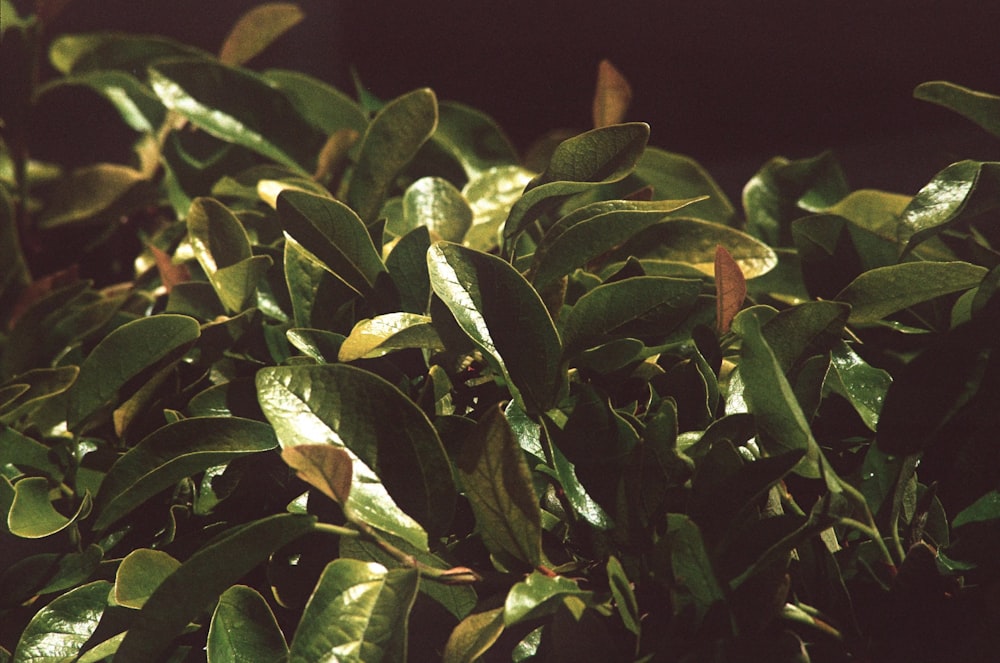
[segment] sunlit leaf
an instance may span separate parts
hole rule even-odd
[[[494,609],[470,615],[457,625],[451,634],[446,644],[443,656],[443,663],[474,663],[497,641],[504,629],[504,607]]]
[[[206,650],[208,663],[223,663],[276,662],[284,659],[289,654],[285,639],[267,602],[255,589],[242,585],[234,585],[222,593],[213,613],[209,628]]]
[[[126,213],[131,205],[141,201],[144,186],[148,181],[147,175],[138,170],[120,164],[100,163],[76,169],[50,199],[40,215],[39,224],[41,228],[49,229],[71,223],[111,218]]]
[[[342,362],[350,362],[358,359],[379,357],[399,349],[412,348],[424,348],[430,350],[443,349],[443,345],[433,325],[430,317],[409,313],[402,312],[386,314],[360,321],[344,341],[340,348],[338,360]]]
[[[107,581],[99,580],[77,588],[58,597],[35,614],[22,633],[12,659],[14,663],[54,663],[58,661],[75,660],[83,647],[96,630],[107,605],[107,597],[112,584]]]
[[[182,564],[164,551],[140,548],[128,554],[120,563],[115,578],[114,597],[116,604],[139,610],[160,584]]]
[[[971,120],[993,135],[1000,137],[1000,96],[974,90],[946,81],[932,81],[918,85],[914,91],[915,98],[937,104],[950,109]]]
[[[473,212],[459,190],[446,180],[436,177],[425,177],[414,182],[406,191],[403,198],[403,217],[406,224],[406,230],[420,226],[425,226],[443,240],[460,243],[473,223]]]
[[[508,627],[528,619],[544,616],[555,611],[563,598],[570,596],[576,597],[586,602],[592,599],[592,592],[581,589],[577,583],[570,579],[562,576],[553,577],[534,571],[524,580],[514,585],[508,593],[504,606],[504,622]]]
[[[7,525],[11,533],[19,537],[33,539],[46,537],[63,530],[90,512],[91,502],[89,493],[84,495],[79,501],[76,511],[68,517],[57,511],[52,501],[53,488],[49,479],[42,477],[26,477],[14,483],[14,497],[7,518]]]

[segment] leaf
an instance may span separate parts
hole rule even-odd
[[[428,311],[431,292],[426,255],[431,243],[428,228],[421,226],[402,236],[385,259],[385,265],[400,295],[401,307],[403,311],[415,314],[424,314]]]
[[[664,335],[686,318],[691,311],[701,291],[701,284],[698,280],[663,277],[634,277],[601,285],[582,296],[565,317],[563,328],[565,355],[568,359],[583,350],[610,342],[625,335],[631,336],[636,333],[635,323],[639,322],[654,328]]]
[[[216,199],[200,196],[193,201],[187,216],[188,238],[196,257],[204,270],[210,275],[222,268],[234,265],[252,256],[252,252],[248,234],[234,213]]]
[[[18,375],[10,386],[25,387],[16,397],[0,404],[0,421],[4,424],[14,424],[23,418],[28,417],[48,400],[67,391],[75,381],[80,370],[75,366],[64,366],[56,368],[43,368],[33,369]]]
[[[206,650],[208,663],[248,663],[252,661],[261,663],[283,661],[289,652],[285,639],[267,602],[255,589],[242,585],[234,585],[221,594],[211,619]]]
[[[91,89],[105,98],[115,107],[124,122],[135,131],[152,134],[162,126],[167,113],[155,94],[134,75],[123,71],[102,70],[82,73],[55,80],[41,87],[37,93],[40,97],[52,90],[57,90],[64,86],[81,86]]]
[[[347,450],[353,459],[353,478],[347,508],[368,524],[400,537],[421,550],[427,550],[427,535],[412,517],[434,534],[445,532],[453,514],[455,495],[450,464],[436,431],[416,404],[383,379],[371,373],[348,365],[329,365],[264,368],[256,376],[261,408],[274,427],[283,448],[304,444],[328,444]]]
[[[747,279],[752,279],[768,272],[777,265],[777,256],[772,248],[747,234],[726,226],[697,219],[696,218],[668,218],[638,233],[607,256],[608,262],[624,261],[629,255],[639,259],[659,259],[688,264],[707,276],[714,276],[716,248],[721,245],[729,252]]]
[[[296,473],[298,477],[335,501],[342,505],[347,503],[350,493],[353,467],[350,455],[344,450],[328,444],[301,444],[293,446],[285,447],[281,453],[282,458]]]
[[[346,202],[367,225],[374,222],[398,174],[413,158],[419,149],[433,134],[438,121],[437,98],[431,89],[423,88],[406,94],[394,100],[383,107],[368,126],[363,139],[357,164],[350,180]]]
[[[502,130],[494,120],[479,110],[452,101],[441,101],[438,107],[439,119],[431,140],[458,161],[470,180],[491,169],[515,164],[519,161],[517,151]]]
[[[733,318],[742,307],[747,294],[746,280],[739,266],[726,249],[719,244],[716,249],[715,267],[716,305],[716,329],[721,334],[728,332]]]
[[[697,525],[686,515],[671,513],[667,515],[666,533],[657,545],[669,551],[669,561],[672,578],[674,600],[673,610],[676,615],[689,605],[693,605],[699,622],[705,616],[714,604],[723,600],[724,596],[711,566],[709,557]]]
[[[632,99],[632,89],[628,82],[618,69],[608,59],[602,59],[598,66],[596,88],[592,105],[593,127],[598,128],[621,123],[624,119]]]
[[[847,399],[869,429],[873,431],[877,430],[879,417],[886,394],[892,382],[892,377],[887,371],[873,367],[862,359],[852,347],[842,340],[834,349],[831,355],[831,370],[828,382],[831,390]]]
[[[454,628],[446,644],[442,659],[444,663],[474,663],[498,640],[504,629],[504,607],[494,609],[469,615]]]
[[[643,185],[653,187],[653,199],[689,199],[707,196],[707,200],[698,203],[695,209],[691,209],[691,215],[701,219],[725,225],[734,225],[736,212],[731,202],[719,185],[699,163],[687,156],[670,152],[654,147],[648,147],[640,158],[632,176],[624,182],[634,190]]]
[[[918,85],[914,91],[914,97],[926,101],[940,105],[950,109],[971,120],[984,129],[995,136],[1000,137],[1000,96],[974,90],[946,81],[932,81]]]
[[[283,260],[284,273],[292,303],[294,323],[296,327],[335,330],[345,334],[349,329],[342,329],[338,317],[340,310],[361,296],[360,292],[333,274],[327,266],[304,248],[290,236],[286,236]],[[353,321],[345,321],[348,325]]]
[[[155,36],[140,36],[110,32],[95,33],[62,35],[55,39],[49,51],[49,59],[57,70],[65,74],[78,74],[97,71],[145,72],[147,66],[156,61],[168,58],[190,57],[211,58],[209,53],[167,38]]]
[[[612,555],[607,561],[606,570],[612,595],[618,612],[626,629],[638,637],[641,630],[639,608],[632,585],[618,559]]]
[[[12,659],[13,663],[54,663],[58,661],[74,660],[96,630],[107,605],[107,597],[112,583],[102,580],[98,580],[70,591],[58,597],[37,612],[22,632]]]
[[[808,301],[780,311],[766,322],[762,328],[764,338],[773,352],[784,374],[790,375],[803,359],[809,356],[829,351],[839,344],[843,335],[850,309],[842,303],[822,301]]]
[[[504,375],[514,397],[522,399],[529,413],[548,410],[555,402],[565,377],[560,366],[561,344],[553,323],[539,295],[510,264],[497,257],[453,244],[438,242],[431,246],[427,258],[432,290],[445,304],[463,330],[488,359],[497,373]]]
[[[49,479],[42,477],[26,477],[14,483],[14,496],[7,518],[7,525],[11,533],[18,537],[30,539],[43,538],[59,532],[89,514],[91,507],[91,499],[89,493],[85,493],[79,501],[76,511],[72,516],[66,516],[56,510],[49,495],[54,491]]]
[[[326,269],[360,293],[370,293],[379,275],[386,270],[370,235],[359,217],[349,207],[334,199],[301,191],[285,190],[278,197],[278,212],[285,230],[304,248],[321,261]]]
[[[542,562],[541,543],[541,516],[537,497],[532,486],[530,472],[522,451],[506,418],[498,406],[490,409],[478,423],[473,437],[465,441],[456,460],[458,471],[476,519],[478,533],[491,553],[502,558],[511,557],[531,567],[537,566]]]
[[[649,126],[643,123],[628,123],[594,129],[564,141],[557,146],[545,171],[531,180],[525,188],[524,194],[512,207],[505,223],[504,236],[506,240],[512,240],[543,214],[569,196],[588,190],[601,183],[615,182],[624,178],[633,170],[646,145],[649,135]]]
[[[343,335],[316,329],[300,328],[293,328],[286,331],[286,337],[291,344],[306,355],[321,363],[332,363],[336,360],[340,347],[345,339]]]
[[[0,296],[5,298],[28,286],[31,281],[31,275],[28,269],[19,238],[13,202],[6,187],[0,187]],[[3,317],[4,322],[9,320],[7,312]]]
[[[159,62],[149,69],[150,82],[154,91],[167,108],[176,112],[215,137],[244,147],[304,175],[312,172],[316,156],[325,138],[302,118],[288,99],[279,91],[269,86],[264,79],[245,70],[240,70],[204,59],[180,59]],[[282,118],[276,123],[273,118]]]
[[[534,175],[531,171],[516,165],[493,167],[470,178],[462,190],[463,195],[469,203],[473,211],[473,223],[465,237],[465,244],[471,248],[489,252],[500,244],[500,230],[512,207],[520,198],[525,187]]]
[[[0,577],[0,606],[9,607],[28,601],[35,596],[67,591],[90,579],[98,568],[104,555],[103,549],[95,544],[89,544],[81,552],[65,553],[42,553],[26,557],[8,566]]]
[[[148,176],[140,171],[123,165],[107,163],[99,163],[77,169],[56,189],[39,216],[38,227],[47,230],[68,224],[116,217],[130,211],[129,206],[142,200],[143,185],[148,183]]]
[[[370,661],[402,662],[406,660],[408,617],[417,593],[419,575],[416,569],[398,569],[388,570],[379,564],[347,559],[336,559],[325,568],[305,609],[290,648],[288,663],[366,663]]]
[[[160,584],[182,565],[179,561],[162,551],[143,548],[138,548],[129,553],[119,564],[115,579],[114,594],[115,602],[119,605],[135,609],[140,609]]]
[[[991,521],[1000,520],[1000,491],[996,490],[991,490],[982,496],[975,502],[958,513],[952,522],[952,528],[955,529],[967,524]]]
[[[407,230],[421,226],[425,226],[443,240],[460,243],[473,223],[473,212],[459,190],[446,180],[438,177],[424,177],[413,183],[406,191],[403,198],[403,215]]]
[[[281,514],[254,521],[231,529],[198,550],[160,584],[148,599],[130,627],[116,654],[116,659],[124,661],[148,661],[157,660],[186,626],[222,594],[226,589],[263,562],[278,549],[313,529],[315,517],[292,514]]]
[[[145,501],[183,479],[206,469],[246,455],[272,449],[278,445],[272,427],[257,421],[227,416],[216,417],[192,417],[163,426],[147,436],[112,465],[102,483],[95,500],[96,518],[93,529],[101,531],[142,505]]]
[[[550,576],[534,571],[524,580],[514,585],[508,592],[504,606],[504,622],[507,627],[524,621],[552,614],[566,597],[575,597],[589,603],[594,593],[580,589],[576,582],[563,576]]]
[[[399,349],[412,348],[422,348],[430,350],[439,350],[444,348],[430,317],[410,313],[401,312],[385,314],[358,322],[341,346],[338,358],[342,363],[363,359],[379,357]]]
[[[937,297],[970,289],[978,285],[989,271],[985,268],[965,262],[924,262],[904,263],[870,270],[857,277],[833,299],[849,303],[852,307],[849,322],[856,324],[876,322],[896,312]]]
[[[115,404],[121,390],[135,377],[147,369],[164,361],[178,360],[181,354],[195,342],[200,334],[200,326],[195,319],[183,315],[161,314],[154,317],[141,318],[125,324],[108,334],[84,360],[76,381],[69,391],[67,423],[70,430],[77,431],[84,421],[106,406]]]
[[[331,136],[345,128],[362,135],[368,126],[367,116],[354,100],[342,92],[315,78],[301,72],[277,69],[269,69],[263,73],[264,78],[283,92],[295,106],[303,118],[327,136]]]
[[[296,3],[270,2],[256,6],[245,13],[238,19],[225,39],[219,53],[219,60],[226,65],[241,65],[265,50],[268,46],[303,19],[305,15]]]

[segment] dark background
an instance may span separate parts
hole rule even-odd
[[[831,147],[841,159],[853,188],[879,188],[913,194],[939,170],[959,158],[1000,159],[1000,141],[948,110],[912,98],[912,88],[924,81],[942,79],[1000,94],[1000,3],[995,0],[729,0],[621,2],[440,2],[299,0],[308,17],[250,64],[254,68],[277,66],[307,71],[349,92],[353,90],[349,67],[355,67],[368,89],[385,99],[422,86],[431,86],[440,98],[461,101],[490,113],[522,149],[547,130],[562,127],[588,129],[597,63],[608,57],[631,82],[635,97],[628,119],[650,122],[653,145],[694,156],[736,200],[744,182],[771,156],[807,157]],[[150,2],[131,0],[74,0],[50,28],[50,34],[108,29],[167,35],[215,52],[238,15],[259,3],[255,0],[177,0]],[[71,121],[62,107],[54,118],[39,117],[49,137],[80,142],[89,127],[95,137],[117,117],[93,107]],[[94,148],[83,147],[90,161]]]

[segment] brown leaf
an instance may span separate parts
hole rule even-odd
[[[224,64],[235,65],[243,64],[262,52],[272,43],[304,18],[304,14],[296,3],[264,3],[248,11],[240,17],[224,41],[220,51],[219,58]]]
[[[342,505],[346,503],[350,492],[353,468],[350,455],[343,449],[327,444],[305,444],[283,448],[281,455],[283,460],[297,472],[297,476]]]
[[[632,99],[632,90],[630,85],[624,77],[607,59],[600,61],[598,68],[596,89],[593,101],[593,122],[595,128],[621,123],[624,119]]]
[[[746,297],[747,291],[746,280],[743,273],[738,264],[723,246],[718,245],[716,250],[714,266],[717,304],[717,328],[720,333],[728,332],[734,317],[740,310]]]
[[[146,245],[152,254],[162,282],[168,293],[172,290],[173,286],[190,280],[190,272],[184,264],[175,264],[167,253],[150,243]]]

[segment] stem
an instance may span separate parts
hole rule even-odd
[[[318,522],[313,525],[315,531],[316,531],[343,537],[355,538],[361,536],[360,532],[356,529],[325,523]]]

